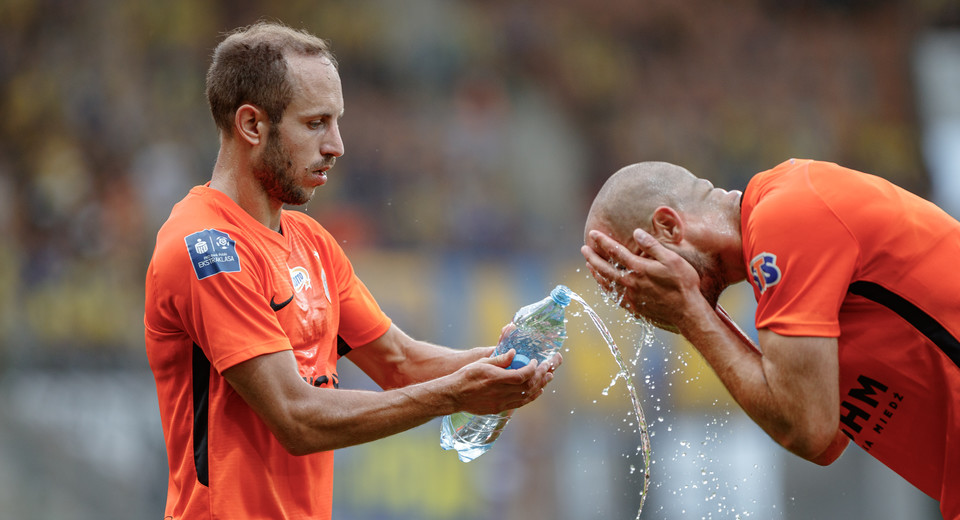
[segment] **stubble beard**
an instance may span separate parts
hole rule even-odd
[[[269,197],[280,201],[284,204],[297,206],[305,204],[312,198],[314,190],[308,190],[297,184],[290,155],[281,141],[278,130],[272,129],[268,133],[266,146],[261,157],[254,166],[254,174]]]
[[[699,274],[701,283],[700,286],[701,293],[711,306],[712,308],[716,308],[720,295],[727,285],[726,281],[723,277],[719,255],[709,255],[701,253],[692,254],[685,251],[677,251]]]

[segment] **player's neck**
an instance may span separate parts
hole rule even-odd
[[[740,221],[739,206],[734,214],[731,214],[727,220],[727,225],[724,231],[721,241],[720,256],[720,260],[724,270],[724,277],[729,285],[737,283],[746,279],[747,275],[743,260],[742,232],[739,225]]]
[[[282,208],[282,202],[272,200],[255,177],[251,168],[247,165],[236,160],[235,156],[222,148],[220,152],[211,177],[210,187],[224,193],[229,197],[256,220],[271,230],[280,232],[280,219]]]
[[[742,192],[740,198],[735,208],[729,211],[728,216],[730,235],[728,240],[726,257],[723,261],[728,271],[728,280],[731,284],[738,283],[747,279],[747,272],[743,258],[743,239],[741,221],[741,210]]]

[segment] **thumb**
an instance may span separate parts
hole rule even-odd
[[[496,366],[503,368],[509,367],[513,360],[516,354],[515,349],[509,349],[508,351],[502,354],[494,356],[490,358],[490,363]]]

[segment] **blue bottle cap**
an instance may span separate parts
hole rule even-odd
[[[555,302],[560,305],[564,307],[568,306],[571,300],[570,293],[571,295],[571,290],[565,286],[561,284],[556,286],[552,291],[550,295]]]

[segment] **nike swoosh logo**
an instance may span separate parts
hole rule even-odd
[[[294,296],[292,293],[291,296],[286,300],[282,302],[278,303],[275,302],[274,297],[271,298],[270,305],[273,311],[278,312],[286,306],[293,300]]]

